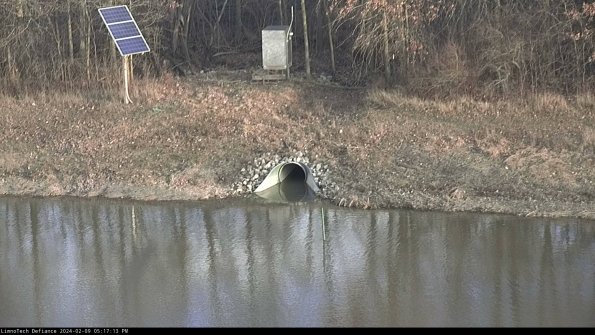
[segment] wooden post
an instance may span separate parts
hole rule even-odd
[[[126,57],[125,55],[122,59],[123,77],[123,95],[124,103],[127,104],[128,102],[128,98],[127,100],[128,94],[128,70],[126,62]]]
[[[131,102],[129,96],[128,92],[129,78],[129,74],[128,57],[130,56],[125,56],[121,59],[123,59],[122,65],[123,69],[123,80],[124,78],[123,93],[124,103],[127,104]]]
[[[132,56],[134,55],[130,55],[128,56],[129,74],[129,81],[130,85],[132,83],[134,79],[133,67]]]

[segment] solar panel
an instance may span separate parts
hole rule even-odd
[[[149,48],[146,43],[142,37],[132,37],[134,38],[121,39],[116,41],[117,44],[120,50],[123,55],[127,55],[137,53],[148,52]]]
[[[151,50],[150,49],[126,5],[112,7],[100,8],[99,12],[111,35],[121,55],[123,56],[147,52]]]
[[[113,36],[116,40],[121,38],[132,37],[141,35],[139,30],[133,22],[129,21],[130,22],[117,23],[110,25],[110,28]]]
[[[99,9],[99,11],[104,20],[106,24],[110,24],[118,22],[128,21],[132,21],[133,19],[130,13],[125,5],[123,6],[119,6],[103,8]]]

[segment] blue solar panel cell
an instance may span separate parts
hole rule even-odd
[[[109,28],[112,33],[113,37],[116,39],[124,38],[136,36],[140,36],[141,34],[133,21],[128,22],[111,24],[110,23]]]
[[[138,53],[149,52],[149,47],[141,36],[131,38],[116,40],[116,44],[117,44],[121,54],[124,55],[129,55]]]
[[[123,56],[146,52],[150,51],[149,47],[143,37],[128,9],[126,5],[113,7],[100,8],[99,11],[121,54]]]
[[[104,19],[107,24],[111,24],[117,22],[129,21],[133,20],[126,6],[116,6],[118,7],[103,8],[99,9],[100,12]]]

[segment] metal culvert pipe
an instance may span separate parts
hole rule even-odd
[[[296,162],[288,162],[279,164],[272,169],[267,176],[254,192],[260,196],[265,198],[269,198],[285,200],[299,200],[310,195],[314,195],[320,191],[314,180],[314,178],[309,167],[304,164]]]
[[[306,181],[307,173],[304,167],[299,164],[295,163],[289,163],[282,165],[279,171],[279,182],[295,182],[293,183],[301,182],[305,183]]]

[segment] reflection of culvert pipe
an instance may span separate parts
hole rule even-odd
[[[272,169],[267,176],[254,192],[260,196],[266,198],[289,201],[293,201],[305,199],[310,195],[314,195],[320,191],[309,168],[305,164],[294,162],[280,163]]]

